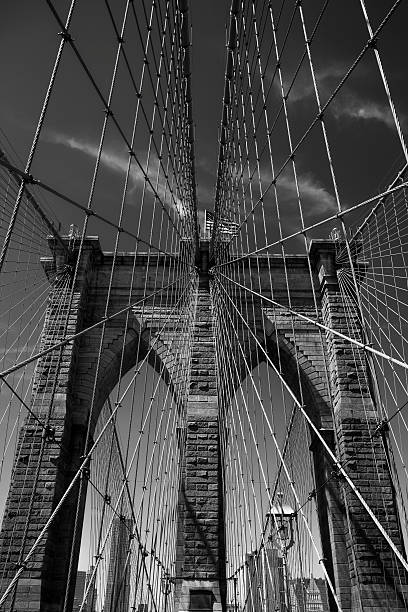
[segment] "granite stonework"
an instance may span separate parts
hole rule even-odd
[[[250,316],[249,324],[275,364],[283,363],[285,379],[296,394],[300,394],[298,370],[304,403],[311,420],[340,461],[347,462],[346,469],[400,550],[404,553],[394,489],[387,462],[387,433],[372,437],[377,425],[364,352],[307,321],[294,318],[287,310],[286,278],[291,288],[291,308],[312,318],[316,317],[315,298],[322,323],[347,335],[346,306],[340,298],[333,241],[312,241],[310,259],[302,256],[252,256],[239,265],[242,282],[282,305],[280,309],[252,301],[239,307]],[[145,322],[142,311],[135,308],[129,313],[106,322],[100,361],[96,360],[102,340],[99,327],[39,360],[35,373],[33,407],[49,427],[44,431],[28,416],[21,429],[0,539],[0,569],[5,587],[42,529],[79,466],[84,450],[85,432],[92,405],[91,433],[95,426],[103,404],[117,382],[123,349],[123,374],[135,365],[135,355],[147,356],[177,397],[179,367],[171,352],[171,343],[155,335],[155,321]],[[208,242],[200,241],[199,278],[192,344],[186,429],[180,437],[184,445],[180,489],[175,584],[175,611],[188,611],[201,596],[216,611],[226,611],[226,556],[217,379],[212,296],[208,274]],[[318,516],[325,562],[343,612],[381,612],[393,601],[393,610],[406,610],[407,576],[393,559],[388,546],[357,498],[341,478],[333,478],[333,461],[315,435],[310,448],[315,469]],[[67,594],[68,610],[72,604],[87,486],[85,477],[70,495],[22,573],[13,597],[15,612],[60,612]],[[44,347],[103,318],[114,254],[102,252],[97,238],[85,239],[72,303],[55,289],[49,301],[42,339]],[[132,302],[136,302],[159,284],[167,285],[175,280],[175,267],[168,266],[164,256],[138,253],[134,270],[132,252],[117,256],[109,312],[116,312],[128,305],[130,279],[134,273]],[[240,341],[252,367],[256,367],[262,354],[246,335]],[[57,264],[63,273],[66,263],[56,244],[51,243]],[[177,299],[176,293],[170,294],[169,303],[162,304],[163,316]],[[69,563],[73,568],[73,583],[66,592]],[[77,507],[79,531],[74,542],[74,518]],[[147,276],[148,264],[155,266],[155,275]],[[152,338],[156,338],[154,351],[148,352]],[[310,282],[309,261],[312,265],[313,291]],[[96,362],[99,382],[95,388]],[[45,269],[55,262],[44,260]]]

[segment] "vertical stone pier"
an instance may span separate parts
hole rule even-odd
[[[175,610],[179,612],[189,610],[226,611],[225,545],[222,476],[218,420],[218,404],[216,378],[216,362],[211,301],[207,277],[208,242],[200,241],[200,285],[198,291],[195,325],[193,334],[190,379],[190,388],[188,402],[184,460],[180,491],[176,569]]]
[[[387,434],[378,435],[378,414],[373,399],[373,385],[364,350],[327,331],[326,336],[330,383],[333,402],[337,455],[360,492],[401,553],[406,557],[400,525],[394,485],[387,458],[388,448]],[[367,512],[349,486],[339,478],[342,497],[337,507],[331,509],[334,521],[339,524],[343,519],[345,551],[336,553],[337,576],[336,587],[344,610],[378,612],[385,610],[408,610],[408,583],[406,573]],[[360,342],[364,341],[357,306],[350,297],[347,305],[338,285],[335,257],[335,245],[333,241],[317,240],[312,243],[311,255],[315,263],[320,282],[323,321],[326,326],[341,333],[353,336]]]

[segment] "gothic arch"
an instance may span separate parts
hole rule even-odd
[[[134,316],[130,314],[124,343],[123,339],[124,319],[111,322],[106,328],[103,342],[90,431],[90,442],[85,450],[87,422],[92,401],[101,334],[100,329],[84,336],[70,375],[70,386],[72,390],[72,399],[67,401],[67,415],[69,436],[66,462],[70,467],[68,480],[64,474],[62,491],[67,487],[72,476],[80,464],[83,456],[93,442],[92,438],[100,413],[105,402],[118,383],[130,370],[147,357],[146,361],[169,387],[174,398],[177,403],[177,383],[173,379],[174,361],[168,348],[145,327],[141,327]],[[73,567],[77,566],[80,548],[87,492],[87,484],[83,482],[81,490],[78,485],[51,526],[47,540],[42,586],[43,590],[42,610],[47,611],[48,599],[55,604],[56,598],[56,581],[55,546],[60,549],[59,557],[61,561],[57,571],[61,574],[61,565],[69,559],[69,551],[73,545]],[[74,518],[77,514],[78,532],[74,535]],[[55,504],[58,500],[60,486],[55,489]],[[61,530],[67,533],[65,540],[61,541]]]
[[[268,363],[264,350],[277,371],[281,370],[283,379],[298,400],[304,405],[309,416],[317,428],[333,428],[332,414],[327,385],[324,374],[316,365],[316,358],[319,363],[324,363],[326,350],[314,328],[307,330],[308,334],[314,341],[312,356],[307,348],[307,343],[300,341],[295,342],[296,335],[305,335],[305,327],[295,327],[295,338],[290,338],[286,332],[274,324],[264,315],[262,325],[258,316],[254,326],[254,334],[259,342],[259,346],[252,337],[250,343],[241,341],[246,360],[252,371],[263,362]],[[245,380],[248,375],[247,367],[241,359],[239,378],[235,378],[234,393]]]

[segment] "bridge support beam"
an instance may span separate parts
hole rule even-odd
[[[399,520],[395,492],[388,459],[388,443],[386,437],[375,435],[378,424],[378,415],[373,398],[374,391],[365,351],[327,331],[326,336],[329,374],[335,422],[334,429],[338,457],[359,490],[400,551],[405,554]],[[335,583],[343,611],[360,612],[380,612],[387,609],[406,610],[408,606],[408,583],[406,574],[371,518],[347,483],[339,477],[338,486],[342,494],[337,504],[332,505],[333,521],[338,526],[344,525],[344,535],[337,534],[345,543],[345,549],[339,558],[334,557]],[[324,324],[332,329],[362,341],[361,323],[358,314],[358,305],[352,302],[345,304],[338,285],[335,266],[335,245],[331,242],[316,241],[312,248],[321,285],[322,313]]]
[[[190,391],[187,411],[187,424],[185,436],[185,450],[179,500],[179,515],[176,569],[175,610],[178,612],[196,609],[218,612],[226,610],[226,594],[224,524],[222,473],[218,419],[218,408],[215,365],[215,349],[212,322],[211,300],[208,288],[204,280],[203,286],[199,289],[193,340]]]
[[[10,487],[0,537],[0,573],[3,578],[1,588],[2,594],[41,532],[81,463],[80,457],[83,453],[86,428],[71,418],[74,408],[72,381],[80,344],[76,341],[40,358],[35,371],[30,407],[34,416],[28,414],[20,431]],[[75,577],[79,551],[81,529],[74,540],[74,526],[80,485],[78,480],[52,525],[48,529],[11,594],[4,609],[16,612],[56,612],[62,609],[67,594],[68,609],[73,597],[73,589],[66,590],[69,565],[73,565]],[[57,286],[52,290],[47,308],[40,349],[55,344],[66,335],[74,334],[81,329],[86,311],[86,297],[90,275],[94,265],[95,247],[98,254],[99,243],[88,241],[84,245],[72,298],[70,281],[64,291]],[[54,244],[58,269],[64,274],[69,274],[64,268],[65,262],[58,247]],[[78,514],[83,514],[86,495],[86,479],[81,486],[82,496]]]
[[[91,435],[101,407],[117,381],[124,340],[123,374],[135,364],[135,355],[147,350],[143,338],[143,317],[134,310],[128,320],[113,319],[106,328],[102,347],[100,328],[63,348],[60,360],[56,351],[40,360],[35,372],[32,408],[42,422],[48,422],[53,434],[38,427],[33,417],[28,417],[22,428],[0,539],[0,567],[6,587],[43,527],[79,465],[84,448],[86,426],[92,402],[94,406]],[[175,574],[169,577],[175,584],[175,612],[199,609],[226,612],[226,558],[223,493],[223,469],[220,449],[218,397],[214,335],[207,268],[208,243],[201,242],[200,277],[191,350],[191,363],[186,428],[179,440],[184,451],[179,496],[178,536]],[[388,461],[386,434],[376,438],[377,418],[365,352],[328,332],[321,345],[315,326],[306,324],[293,331],[284,307],[273,318],[284,352],[288,384],[297,384],[290,373],[291,363],[298,357],[314,421],[401,552],[403,547],[395,493]],[[407,610],[407,578],[379,531],[346,482],[333,478],[331,460],[317,438],[312,445],[318,493],[317,501],[323,551],[343,612],[379,612],[386,609]],[[60,612],[65,597],[69,564],[75,577],[87,484],[83,482],[80,503],[77,485],[23,573],[14,595],[14,612]],[[43,334],[44,346],[103,318],[113,254],[102,254],[97,240],[86,239],[72,302],[64,301],[56,291],[50,298]],[[338,285],[333,242],[316,241],[310,253],[320,282],[322,319],[329,328],[350,335],[351,329],[360,338],[358,314],[353,304],[345,304]],[[312,300],[307,260],[296,255],[288,264],[290,281],[297,284],[296,308],[308,314]],[[120,311],[127,303],[129,276],[133,260],[132,254],[122,254],[112,293],[112,312]],[[269,266],[278,286],[284,286],[282,259],[260,260],[255,263],[266,293],[270,288]],[[146,262],[143,254],[138,254],[134,299],[144,296]],[[166,364],[166,347],[161,344],[152,363]],[[258,313],[250,324],[255,331],[262,317],[269,313],[259,304]],[[96,398],[93,398],[98,350],[102,348]],[[325,359],[327,363],[333,412],[330,408],[324,369]],[[172,282],[163,263],[156,261],[164,282]],[[56,313],[63,312],[68,324],[61,326]],[[78,508],[78,522],[74,543],[74,518]],[[72,598],[72,584],[68,589],[68,609]],[[172,377],[170,358],[167,379]],[[148,337],[155,333],[153,321]]]

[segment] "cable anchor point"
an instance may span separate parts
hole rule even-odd
[[[377,426],[373,433],[373,437],[377,437],[377,438],[383,435],[388,431],[389,431],[389,424],[387,419],[383,419]]]
[[[56,433],[55,429],[56,428],[49,425],[45,425],[43,428],[42,435],[45,441],[50,443],[55,442],[55,433]]]
[[[342,481],[345,480],[345,477],[341,470],[342,470],[342,466],[339,464],[335,466],[331,472],[331,477],[336,480],[338,481]]]

